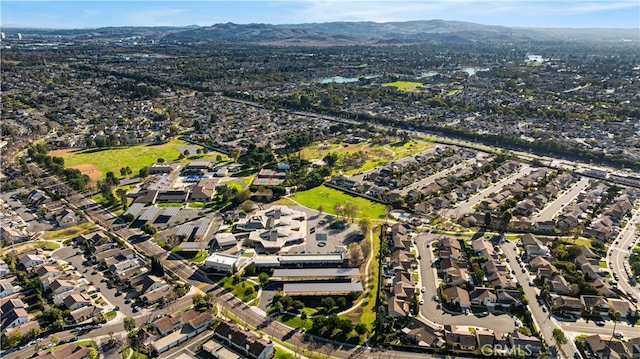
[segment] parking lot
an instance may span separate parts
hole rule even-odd
[[[287,253],[335,253],[339,247],[347,247],[351,242],[363,240],[363,238],[357,225],[348,223],[343,227],[333,222],[334,215],[324,213],[320,214],[318,211],[298,206],[292,206],[296,210],[304,211],[307,215],[307,235],[305,243],[290,249]]]
[[[94,283],[89,285],[87,291],[94,290],[108,303],[107,308],[118,307],[120,312],[127,316],[133,316],[132,303],[125,303],[126,299],[132,300],[131,294],[120,291],[121,288],[109,288],[104,275],[108,270],[102,271],[98,270],[93,266],[88,264],[84,255],[78,253],[81,249],[70,247],[64,247],[52,253],[52,257],[58,259],[65,261],[76,268],[79,273],[86,278],[89,283]],[[119,291],[123,295],[116,295]]]

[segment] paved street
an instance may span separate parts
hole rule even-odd
[[[116,297],[117,288],[108,289],[107,283],[103,282],[103,271],[96,271],[93,266],[87,265],[85,255],[76,253],[81,249],[70,247],[62,247],[52,253],[52,257],[58,259],[65,261],[74,266],[80,274],[86,277],[87,281],[94,283],[88,286],[88,290],[99,290],[99,295],[103,297],[109,305],[106,306],[110,310],[115,307],[120,307],[119,311],[126,316],[130,316],[134,314],[130,304],[125,304],[126,298],[133,299],[125,293]]]
[[[640,220],[640,210],[635,210],[634,214],[625,227],[616,238],[607,254],[606,260],[612,273],[617,273],[618,277],[618,287],[625,293],[632,293],[640,303],[640,286],[636,283],[633,287],[629,282],[628,268],[628,257],[634,245],[638,243],[639,237],[637,233],[638,229],[637,227]],[[627,266],[625,269],[625,262]]]
[[[514,183],[518,179],[528,175],[533,169],[527,165],[523,164],[521,169],[517,172],[504,178],[498,182],[487,188],[465,201],[460,203],[454,209],[449,209],[445,212],[445,216],[452,218],[458,218],[467,213],[470,213],[474,211],[473,207],[490,194],[496,192],[500,192],[504,186]]]
[[[511,266],[516,273],[515,276],[522,287],[526,296],[529,301],[528,308],[531,313],[535,323],[545,341],[550,345],[556,344],[552,334],[553,329],[560,327],[559,323],[548,313],[543,312],[541,307],[536,300],[537,289],[529,284],[530,279],[528,271],[522,273],[523,264],[519,264],[516,258],[517,249],[514,243],[507,241],[501,245],[504,256],[508,259]],[[570,342],[562,346],[562,350],[568,358],[573,358],[574,354],[577,350],[573,342]]]
[[[572,186],[569,190],[564,192],[561,196],[552,202],[539,213],[532,222],[541,221],[546,221],[550,220],[564,207],[572,202],[574,198],[578,196],[580,192],[588,187],[590,179],[586,177],[580,176],[579,181]]]
[[[420,283],[418,287],[424,286],[427,291],[421,297],[425,300],[424,305],[420,306],[420,314],[425,318],[437,324],[444,325],[469,326],[489,329],[506,333],[514,330],[515,326],[513,318],[507,314],[497,315],[492,314],[483,318],[479,318],[472,314],[466,315],[461,314],[457,315],[446,313],[441,309],[437,309],[438,303],[432,299],[437,294],[436,290],[438,288],[437,274],[436,269],[433,265],[433,257],[431,247],[427,248],[426,244],[434,241],[440,235],[436,234],[420,233],[416,238],[416,243],[418,251],[422,259],[420,261]]]

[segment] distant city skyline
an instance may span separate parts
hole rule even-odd
[[[354,21],[395,22],[438,19],[515,27],[581,28],[640,28],[640,0],[588,1],[558,0],[554,1],[518,0],[498,0],[490,1],[468,0],[437,0],[389,1],[339,0],[225,1],[208,0],[196,1],[35,1],[23,0],[19,1],[3,0],[1,10],[2,27],[24,27],[62,29],[80,29],[116,26],[181,26],[196,25],[203,26],[231,22],[239,24],[259,23],[270,24],[293,24],[317,22]]]

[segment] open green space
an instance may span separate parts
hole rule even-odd
[[[401,141],[397,141],[383,145],[367,143],[353,144],[314,144],[306,147],[301,150],[301,156],[305,159],[321,159],[329,153],[336,153],[341,156],[345,156],[353,153],[362,152],[368,156],[370,161],[384,160],[385,161],[395,160],[409,156],[426,150],[433,147],[433,144],[425,142],[409,141],[405,142]]]
[[[107,172],[112,171],[118,176],[120,175],[120,168],[128,166],[132,169],[134,176],[138,173],[141,168],[156,163],[158,158],[163,158],[167,163],[178,159],[180,152],[174,147],[187,145],[186,141],[178,140],[159,145],[143,145],[105,149],[97,149],[95,148],[69,152],[57,155],[65,159],[65,167],[75,166],[85,164],[92,164],[96,166],[97,170],[101,172],[103,178]]]
[[[59,243],[46,241],[38,241],[34,242],[27,242],[41,249],[46,250],[54,250],[60,248],[61,246]]]
[[[171,249],[171,253],[172,252],[189,261],[197,263],[204,262],[205,259],[207,259],[207,251],[197,251],[199,252],[191,251],[184,251],[180,249],[181,248],[176,246]]]
[[[249,302],[256,298],[258,293],[257,289],[257,285],[251,282],[247,281],[241,281],[235,284],[234,283],[233,276],[225,276],[215,279],[217,284],[226,289],[231,290],[232,294],[245,302]]]
[[[314,209],[318,209],[321,205],[325,213],[336,214],[334,207],[336,205],[343,205],[346,203],[353,203],[357,208],[357,213],[356,217],[368,217],[372,219],[384,219],[386,215],[386,210],[384,205],[361,197],[351,195],[335,189],[327,187],[323,185],[304,191],[298,192],[292,196],[292,199],[304,206]]]
[[[382,84],[383,87],[395,87],[400,91],[412,92],[415,91],[423,86],[423,84],[419,82],[403,81],[394,81],[396,82],[386,83]]]
[[[83,234],[91,232],[97,230],[97,227],[91,223],[86,222],[77,225],[57,230],[51,231],[45,231],[44,238],[48,240],[60,240],[71,239]]]

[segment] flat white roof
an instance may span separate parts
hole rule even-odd
[[[237,244],[237,240],[235,236],[231,233],[219,233],[215,235],[215,238],[219,246],[224,246],[228,245]]]
[[[208,263],[220,263],[231,266],[235,264],[235,263],[239,258],[240,257],[236,256],[220,253],[215,253],[205,259],[205,264]]]

